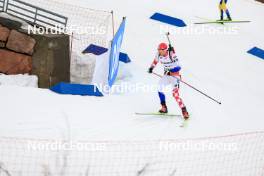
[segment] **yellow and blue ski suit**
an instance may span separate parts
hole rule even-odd
[[[226,3],[227,5],[227,1],[229,0],[220,0],[219,6],[220,12],[220,20],[224,20],[224,11],[226,13],[228,20],[232,20],[228,9]]]

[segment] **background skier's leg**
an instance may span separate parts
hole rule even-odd
[[[232,19],[228,9],[226,10],[226,14],[228,18],[228,20],[230,20],[231,22]]]
[[[223,14],[224,16],[224,11],[222,10],[220,10],[220,20],[223,20],[224,18],[224,17]]]

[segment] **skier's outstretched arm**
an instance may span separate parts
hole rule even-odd
[[[149,73],[152,73],[154,68],[155,68],[159,61],[157,57],[156,57],[153,61],[149,69],[148,70]]]

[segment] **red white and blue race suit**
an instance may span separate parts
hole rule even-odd
[[[175,53],[174,51],[168,51],[166,56],[161,56],[158,54],[156,55],[154,60],[151,65],[152,69],[153,68],[159,63],[161,63],[163,65],[164,69],[164,73],[165,73],[162,77],[159,82],[159,85],[158,92],[161,104],[166,104],[166,100],[164,92],[164,89],[169,85],[173,86],[173,92],[172,90],[173,96],[176,100],[178,104],[181,109],[185,107],[185,106],[179,94],[179,88],[181,76],[180,73],[181,67],[178,58]]]

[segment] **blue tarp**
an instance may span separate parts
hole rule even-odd
[[[264,50],[257,47],[256,47],[252,48],[252,49],[248,51],[248,53],[260,58],[264,60]]]
[[[173,17],[159,13],[156,13],[149,18],[155,20],[156,20],[161,22],[169,24],[175,26],[179,27],[183,27],[187,26],[183,20]]]
[[[100,55],[108,51],[108,49],[103,47],[92,44],[88,46],[83,52],[83,54],[87,53],[91,53],[96,55]]]
[[[73,84],[61,82],[50,88],[50,90],[51,90],[57,93],[62,94],[78,95],[87,96],[103,96],[103,95],[96,86],[92,85],[89,85]]]
[[[108,51],[108,49],[103,47],[92,44],[90,44],[83,52],[83,54],[90,53],[97,55],[99,55],[103,54]],[[132,62],[131,61],[129,57],[126,53],[120,53],[119,57],[119,61],[126,63]]]
[[[126,53],[122,53],[122,51],[119,56],[119,61],[126,63],[132,62],[131,61],[129,57]]]

